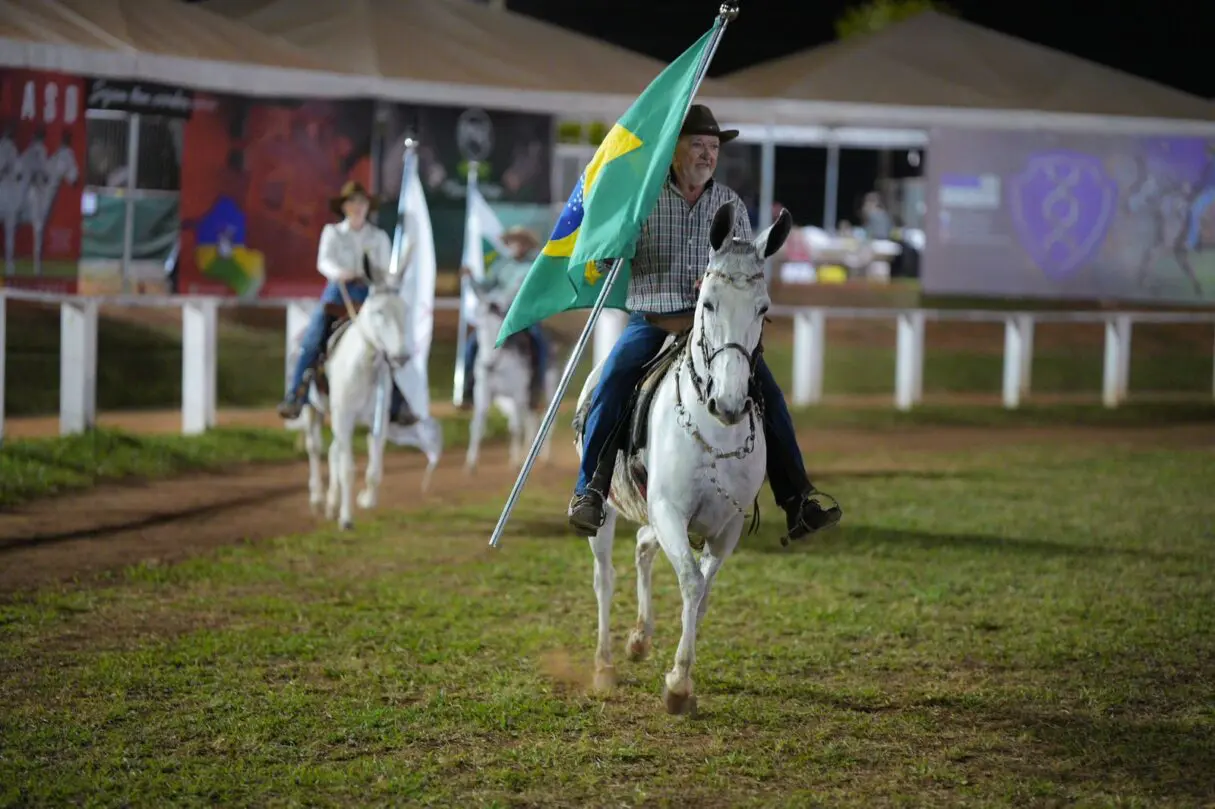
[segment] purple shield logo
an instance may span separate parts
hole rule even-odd
[[[1064,280],[1092,261],[1099,251],[1116,213],[1119,190],[1117,182],[1106,173],[1100,160],[1090,155],[1065,150],[1031,155],[1021,173],[1012,178],[1009,191],[1012,217],[1022,246],[1043,272],[1055,281]]]

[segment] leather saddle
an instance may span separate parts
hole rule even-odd
[[[313,366],[306,371],[305,384],[310,381],[314,383],[319,393],[327,397],[329,393],[327,377],[325,370],[325,363],[327,358],[335,349],[341,338],[348,330],[354,321],[350,318],[344,303],[325,303],[323,307],[326,315],[335,319],[329,329],[328,338],[322,344],[322,348]],[[356,315],[361,310],[361,304],[354,303],[353,307]]]
[[[644,366],[642,378],[624,410],[621,421],[615,429],[627,431],[613,443],[629,457],[647,447],[648,433],[648,416],[660,384],[675,363],[689,339],[692,322],[692,315],[676,317],[654,317],[648,318],[651,323],[667,331],[671,336],[656,356]],[[573,426],[580,436],[589,409],[590,397],[576,413]]]

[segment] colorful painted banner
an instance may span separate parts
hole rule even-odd
[[[925,292],[933,294],[1151,301],[1163,303],[1198,304],[1215,302],[1215,139],[952,130],[933,131],[927,168],[928,210],[922,279]]]
[[[4,242],[4,284],[71,293],[75,291],[81,246],[81,213],[82,171],[85,149],[85,80],[55,72],[4,69],[0,73],[0,234]]]
[[[328,201],[348,178],[371,183],[372,100],[267,100],[196,93],[193,98],[193,112],[185,124],[181,192],[182,233],[179,290],[184,293],[229,294],[245,297],[315,296],[319,294],[325,281],[316,268],[317,245],[323,225],[335,220]]]

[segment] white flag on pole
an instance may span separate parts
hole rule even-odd
[[[391,423],[385,437],[394,444],[418,447],[435,463],[441,448],[441,430],[430,414],[428,363],[433,332],[435,288],[437,265],[432,227],[424,192],[417,170],[417,161],[413,161],[411,174],[406,178],[405,221],[402,247],[407,256],[400,293],[407,305],[407,349],[409,356],[407,363],[395,371],[394,378],[409,407],[420,420],[417,424],[406,428]]]
[[[481,194],[475,184],[470,183],[468,190],[468,199],[464,248],[462,264],[470,269],[473,279],[479,281],[484,279],[486,273],[485,258],[489,248],[501,254],[506,252],[506,248],[502,241],[503,227],[496,214]],[[462,298],[462,306],[466,321],[475,326],[476,297],[471,289],[466,289]]]

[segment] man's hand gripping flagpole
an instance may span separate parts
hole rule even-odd
[[[627,260],[618,259],[613,262],[580,336],[566,364],[561,378],[503,510],[489,542],[490,547],[497,548],[510,515],[551,428],[562,400],[621,270]],[[739,15],[738,0],[724,0],[719,9],[719,24],[699,66],[694,88],[684,112],[685,116],[706,73],[728,23]]]

